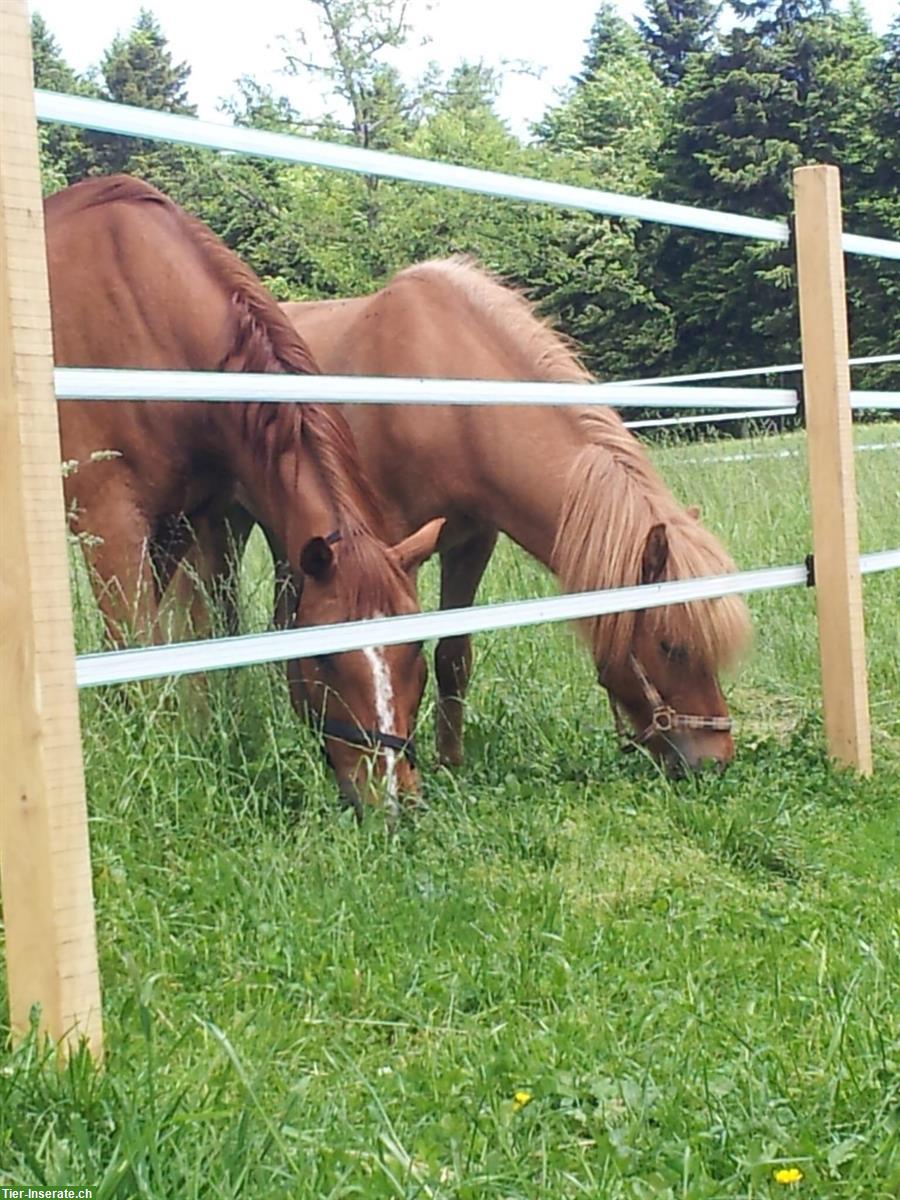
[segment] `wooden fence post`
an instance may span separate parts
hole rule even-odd
[[[0,859],[11,1027],[18,1037],[28,1029],[33,1005],[40,1005],[40,1028],[58,1044],[63,1055],[84,1039],[98,1060],[103,1049],[89,844],[84,787],[57,414],[52,375],[53,361],[28,13],[25,0],[0,0],[0,573]]]
[[[872,767],[852,424],[839,170],[832,166],[807,166],[794,171],[796,244],[815,573],[824,715],[828,752],[835,760],[868,775]]]

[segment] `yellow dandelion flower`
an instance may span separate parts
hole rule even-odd
[[[799,1183],[804,1178],[803,1173],[798,1167],[791,1167],[789,1168],[781,1168],[774,1171],[773,1175],[776,1182],[783,1185],[791,1185]]]
[[[525,1090],[519,1090],[514,1094],[513,1101],[513,1105],[514,1111],[519,1111],[525,1107],[533,1098],[531,1093]]]

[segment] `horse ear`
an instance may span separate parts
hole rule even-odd
[[[439,538],[446,522],[446,518],[437,518],[427,523],[418,530],[392,548],[392,552],[402,570],[409,574],[413,574],[437,550]]]
[[[699,505],[694,504],[687,507],[686,511],[688,516],[695,521],[699,521],[701,514],[701,509]]]
[[[650,530],[645,545],[642,558],[642,583],[647,584],[659,582],[664,576],[669,553],[669,548],[665,524],[655,524]]]
[[[320,536],[315,536],[308,541],[301,552],[299,565],[303,574],[319,582],[324,582],[332,575],[334,568],[334,553],[328,541]]]

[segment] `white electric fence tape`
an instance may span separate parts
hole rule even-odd
[[[609,215],[784,243],[790,239],[787,223],[654,200],[426,160],[238,126],[230,126],[177,115],[35,89],[35,100],[38,119],[125,135],[267,157],[273,159],[339,169],[495,196],[586,210]],[[900,242],[844,233],[843,245],[846,252],[900,259]]]
[[[789,587],[807,583],[807,568],[801,564],[707,578],[676,581],[392,617],[293,630],[78,656],[75,675],[80,688],[358,650],[376,646],[418,642],[427,639],[589,617],[709,598]],[[861,556],[862,573],[900,568],[900,549]]]

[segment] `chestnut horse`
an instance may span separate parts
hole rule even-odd
[[[296,622],[309,626],[416,610],[415,569],[434,550],[442,521],[431,521],[391,547],[383,539],[384,523],[341,413],[310,404],[68,401],[59,404],[62,451],[68,466],[66,497],[73,529],[81,538],[110,637],[121,645],[129,632],[158,638],[158,603],[198,528],[205,540],[224,537],[222,517],[237,488],[279,552],[304,578]],[[149,185],[128,176],[86,180],[47,199],[45,213],[55,355],[57,365],[302,374],[318,371],[309,349],[253,274],[210,230]],[[385,776],[389,800],[417,786],[410,740],[427,673],[419,647],[402,646],[300,660],[293,666],[295,701],[320,728],[344,797],[357,808],[373,794],[374,776]]]
[[[352,406],[344,408],[370,479],[379,491],[392,535],[398,538],[439,513],[448,517],[440,545],[442,608],[471,605],[500,529],[556,574],[566,592],[604,589],[731,572],[735,565],[716,538],[670,494],[642,447],[613,411],[602,407]],[[363,298],[282,305],[328,374],[592,383],[567,341],[538,318],[527,299],[462,258],[424,263],[400,272],[383,290]],[[579,623],[595,659],[599,681],[609,691],[621,733],[620,710],[629,718],[635,736],[675,773],[708,762],[727,763],[734,755],[730,718],[717,676],[737,659],[749,636],[749,621],[743,600],[731,597],[598,617]],[[438,746],[441,759],[450,765],[461,761],[463,704],[472,662],[468,635],[441,639],[435,657],[439,696]]]

